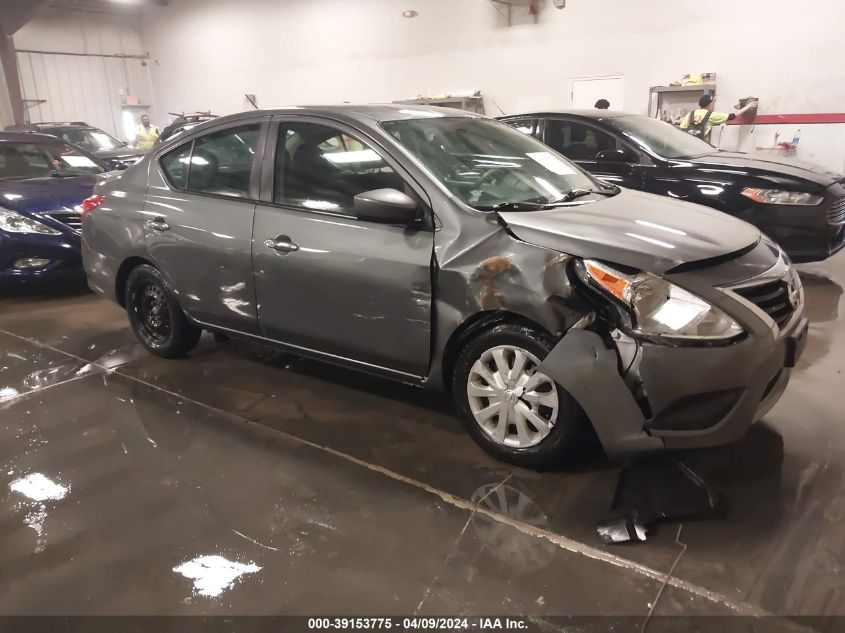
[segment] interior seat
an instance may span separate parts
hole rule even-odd
[[[304,143],[297,148],[294,153],[285,176],[285,190],[286,197],[312,197],[315,192],[326,191],[326,185],[335,181],[339,171],[325,158],[321,149],[315,143]]]

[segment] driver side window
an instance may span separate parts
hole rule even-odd
[[[376,151],[363,141],[333,127],[319,123],[281,123],[277,145],[274,190],[274,202],[305,209],[350,215],[354,215],[354,197],[358,194],[377,189],[390,188],[405,191],[404,181]]]

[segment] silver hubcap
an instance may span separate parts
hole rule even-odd
[[[559,402],[557,388],[553,380],[538,371],[540,361],[536,356],[519,347],[505,345],[487,349],[473,365],[470,371],[467,385],[468,401],[476,422],[496,442],[509,447],[524,448],[536,445],[549,434],[557,418]]]

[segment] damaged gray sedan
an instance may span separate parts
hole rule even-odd
[[[190,352],[204,330],[271,345],[302,355],[451,394],[468,433],[486,450],[500,459],[528,467],[549,466],[577,448],[580,432],[591,424],[608,454],[715,445],[735,441],[777,401],[802,350],[807,331],[801,282],[786,256],[751,225],[710,209],[603,184],[536,140],[494,120],[445,109],[386,105],[288,108],[219,117],[154,150],[137,165],[100,183],[84,206],[83,259],[91,288],[123,305],[139,341],[153,354],[173,358]]]

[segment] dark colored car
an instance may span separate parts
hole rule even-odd
[[[198,114],[183,115],[179,116],[163,129],[161,134],[155,144],[160,144],[201,124],[218,117],[209,113],[196,113]]]
[[[92,156],[51,136],[32,133],[0,133],[0,286],[42,279],[58,280],[75,278],[82,279],[80,248],[81,215],[83,201],[91,195],[98,175],[106,171],[105,166]]]
[[[822,168],[792,160],[723,151],[669,124],[644,116],[599,110],[546,112],[506,117],[501,120],[539,139],[602,180],[631,188],[705,205],[730,214],[754,225],[778,243],[795,262],[822,261],[845,247],[845,177]]]
[[[70,122],[56,123],[39,123],[6,127],[6,131],[36,132],[53,136],[73,145],[77,145],[96,157],[111,170],[125,169],[135,163],[142,158],[144,153],[113,137],[106,132],[83,122]]]
[[[303,355],[423,387],[450,391],[470,435],[492,455],[526,466],[548,465],[576,446],[579,432],[590,422],[606,450],[615,453],[734,442],[781,397],[806,338],[802,285],[795,271],[780,249],[751,225],[705,207],[604,184],[535,139],[494,120],[444,108],[376,105],[294,108],[252,112],[215,119],[152,150],[139,165],[102,180],[83,219],[83,259],[90,287],[124,306],[137,339],[153,354],[171,358],[189,353],[204,330],[261,342]]]

